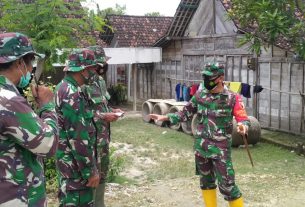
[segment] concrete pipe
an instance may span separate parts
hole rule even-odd
[[[192,120],[193,119],[189,120],[186,122],[181,122],[181,126],[184,133],[191,135],[193,134],[192,131]]]
[[[256,118],[251,116],[249,116],[249,118],[251,126],[249,127],[248,136],[248,144],[252,144],[254,145],[260,141],[261,135],[261,129],[260,124]],[[232,145],[233,147],[237,147],[240,145],[244,145],[244,143],[241,136],[237,132],[237,124],[235,120],[233,120],[233,124],[232,141]]]
[[[195,134],[196,132],[197,126],[199,121],[198,116],[198,114],[195,114],[193,117],[191,124],[192,132],[192,134]]]
[[[170,106],[169,113],[175,113],[181,111],[182,111],[183,107],[184,106],[172,106],[171,108]],[[179,130],[181,128],[181,124],[180,122],[175,125],[170,125],[170,128],[175,130]]]
[[[161,102],[160,103],[156,103],[153,108],[153,113],[156,114],[163,115],[167,114],[169,109],[169,105],[165,103]],[[155,124],[159,126],[164,126],[165,124],[165,122],[161,121],[154,120]]]
[[[152,102],[146,101],[142,104],[142,115],[143,121],[148,123],[153,121],[148,115],[152,113],[153,113],[153,109],[154,105]]]

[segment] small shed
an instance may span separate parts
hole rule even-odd
[[[119,15],[108,15],[106,19],[111,28],[106,27],[104,28],[105,32],[101,35],[101,39],[107,43],[109,48],[133,48],[137,47],[139,48],[152,47],[157,40],[163,36],[164,36],[168,28],[172,21],[173,17],[153,16],[141,16]],[[137,95],[138,99],[146,99],[152,97],[152,74],[154,66],[154,63],[148,63],[144,64],[136,64],[137,70],[137,89],[138,87]],[[106,77],[108,86],[120,84],[127,86],[134,80],[132,78],[128,79],[131,75],[132,69],[130,64],[119,64],[117,65],[111,65]],[[133,96],[133,89],[131,89],[128,97],[131,101],[131,96]]]

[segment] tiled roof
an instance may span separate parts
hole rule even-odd
[[[160,38],[165,35],[173,19],[172,17],[165,17],[157,16],[159,17],[149,16],[140,16],[118,15],[109,15],[107,17],[109,22],[107,23],[113,28],[113,33],[109,31],[101,35],[102,39],[109,43],[110,43],[114,37],[117,43],[116,47],[147,47],[151,46]]]

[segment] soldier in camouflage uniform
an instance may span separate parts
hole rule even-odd
[[[230,91],[223,85],[224,77],[224,69],[222,65],[216,64],[207,64],[203,72],[204,87],[196,92],[188,104],[184,107],[182,111],[174,114],[161,115],[151,114],[152,118],[157,120],[164,121],[168,120],[174,124],[181,121],[188,121],[196,112],[199,117],[199,121],[196,132],[194,135],[194,142],[196,169],[196,173],[200,175],[200,183],[205,204],[208,207],[217,207],[216,192],[216,179],[218,182],[219,189],[225,199],[229,201],[230,207],[243,207],[243,201],[241,193],[235,182],[235,175],[232,163],[231,154],[232,133],[233,127],[232,121],[234,116],[238,124],[237,131],[242,135],[247,133],[250,122],[247,115],[240,95]]]
[[[102,77],[107,73],[108,67],[107,60],[110,58],[106,56],[102,47],[98,46],[88,47],[95,51],[96,58],[98,66],[97,70],[98,76],[94,76],[90,84],[82,87],[83,92],[85,93],[88,99],[93,110],[97,113],[94,118],[97,129],[97,137],[98,159],[98,165],[100,173],[100,185],[96,188],[95,203],[95,207],[105,207],[104,199],[105,189],[106,180],[109,167],[109,154],[110,132],[110,122],[116,121],[118,119],[118,115],[115,113],[123,113],[123,110],[111,108],[108,104],[109,99],[110,101],[110,96],[107,90],[105,81]]]
[[[21,96],[16,87],[24,88],[28,85],[31,77],[31,73],[33,69],[32,62],[36,56],[40,56],[34,50],[29,40],[25,35],[18,33],[4,33],[0,35],[0,127],[1,131],[0,138],[0,193],[0,206],[31,207],[39,207],[46,206],[46,198],[45,181],[41,157],[52,156],[55,154],[58,138],[57,117],[55,111],[55,105],[53,99],[53,93],[48,87],[40,86],[31,91],[36,98],[38,109],[37,115],[32,109],[30,105],[25,98]]]
[[[60,206],[94,206],[94,192],[99,183],[100,179],[97,163],[97,152],[96,127],[93,120],[94,116],[93,111],[89,105],[89,102],[80,88],[84,85],[89,84],[90,80],[96,73],[96,63],[94,51],[87,49],[76,49],[69,55],[68,64],[64,69],[66,75],[62,81],[57,85],[55,98],[56,108],[59,118],[59,123],[60,133],[58,149],[56,154],[57,164],[57,168],[59,176],[59,196]]]

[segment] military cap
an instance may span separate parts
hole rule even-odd
[[[77,72],[83,70],[87,67],[89,66],[93,66],[97,65],[96,59],[94,51],[88,48],[80,48],[76,49],[73,49],[68,58],[67,65],[64,69],[63,71],[68,71]]]
[[[202,75],[214,77],[215,76],[223,75],[224,73],[224,66],[218,63],[210,63],[206,64],[202,72]]]
[[[45,57],[43,56],[45,55],[36,53],[33,47],[29,38],[25,35],[21,33],[13,32],[15,33],[4,33],[0,34],[0,63],[8,63],[16,60],[28,54],[32,54],[41,57]]]
[[[94,51],[97,63],[98,65],[99,63],[102,67],[104,63],[105,64],[111,57],[106,56],[104,49],[100,46],[96,45],[98,46],[91,46],[87,48]]]

